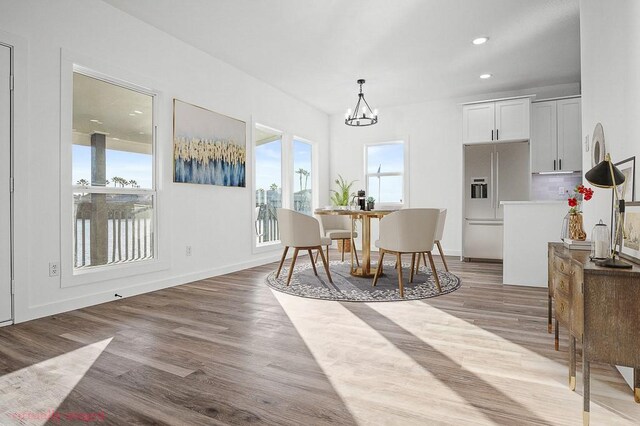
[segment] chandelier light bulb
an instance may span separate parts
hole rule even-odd
[[[376,118],[378,115],[378,109],[374,109],[373,114]]]

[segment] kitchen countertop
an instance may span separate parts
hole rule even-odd
[[[568,202],[565,200],[534,200],[532,201],[501,201],[500,204],[503,205],[525,205],[546,204],[562,204]]]

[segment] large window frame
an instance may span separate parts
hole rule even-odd
[[[363,150],[364,162],[364,178],[367,197],[372,196],[376,198],[375,194],[370,194],[369,181],[370,177],[381,177],[398,176],[402,177],[403,185],[403,191],[402,202],[381,202],[376,199],[375,204],[376,208],[385,208],[396,209],[403,208],[409,205],[409,146],[408,139],[402,139],[389,141],[366,143]],[[369,147],[384,146],[385,145],[402,145],[403,149],[403,168],[402,172],[391,172],[369,173]]]
[[[110,280],[155,272],[169,268],[168,250],[166,246],[166,240],[160,231],[165,220],[161,206],[160,175],[160,154],[158,150],[158,122],[161,93],[148,87],[140,77],[88,58],[78,56],[63,50],[62,57],[61,82],[60,189],[61,203],[60,207],[61,235],[60,284],[63,288],[97,283]],[[73,114],[73,78],[74,72],[150,96],[152,101],[152,188],[128,188],[96,187],[76,185],[72,183],[72,174],[73,160],[72,156],[73,140],[72,120]],[[74,267],[74,229],[73,210],[74,196],[76,192],[107,194],[151,195],[153,199],[153,216],[152,221],[153,243],[153,257],[135,261],[93,266],[79,269]]]
[[[279,133],[281,137],[281,157],[282,207],[292,209],[294,205],[294,181],[295,177],[293,148],[294,140],[311,145],[311,183],[312,187],[311,208],[312,215],[319,202],[318,189],[318,152],[317,143],[308,138],[300,136],[296,133],[283,130],[285,126],[273,125],[261,120],[252,120],[251,155],[251,213],[251,238],[252,254],[281,250],[280,240],[276,240],[265,243],[258,243],[255,230],[257,219],[255,204],[257,187],[256,174],[257,167],[256,162],[256,127]]]

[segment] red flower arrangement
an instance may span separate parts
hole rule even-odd
[[[594,193],[593,189],[588,188],[581,184],[575,187],[572,196],[568,198],[568,204],[570,208],[568,212],[574,214],[581,213],[580,204],[582,200],[588,201],[592,198]]]

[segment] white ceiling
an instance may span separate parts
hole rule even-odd
[[[339,113],[356,104],[357,78],[366,78],[364,91],[372,109],[421,101],[556,84],[578,82],[580,78],[579,17],[578,0],[255,0],[104,0],[112,5],[328,113]],[[481,46],[473,46],[470,40],[479,36],[490,36],[489,42]],[[481,73],[492,73],[494,77],[488,80],[479,80]]]

